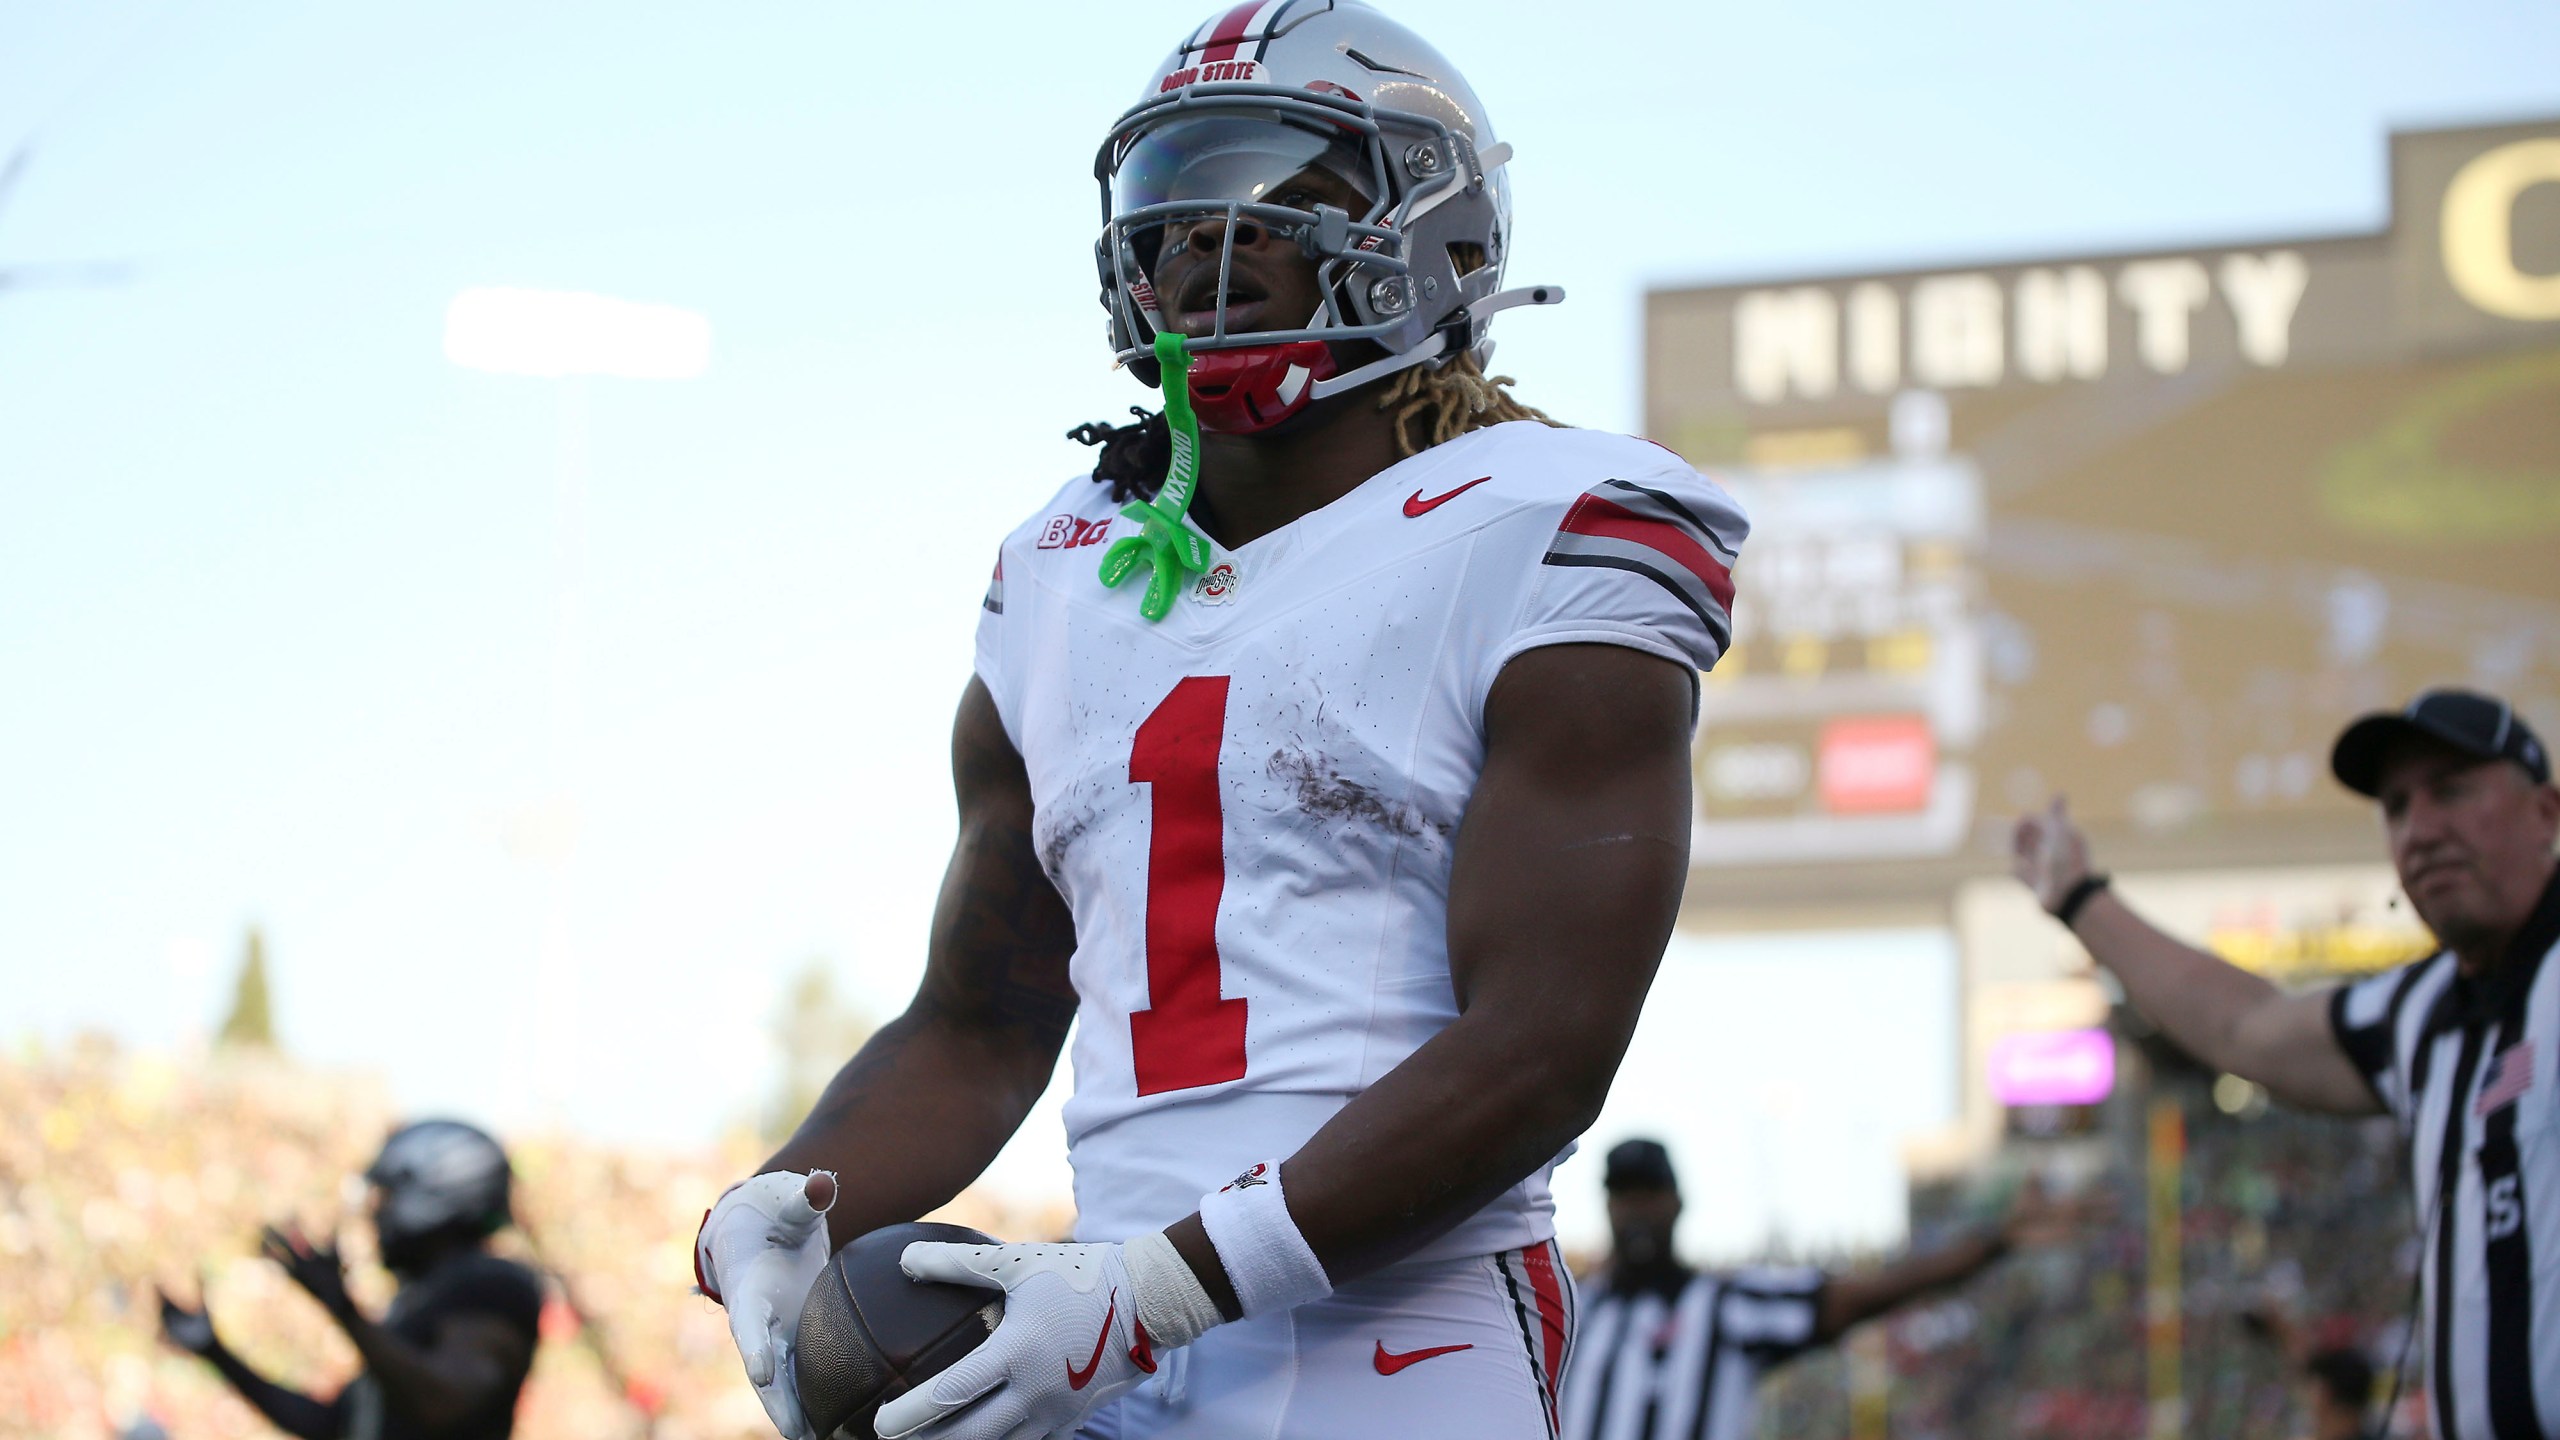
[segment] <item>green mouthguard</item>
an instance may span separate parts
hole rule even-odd
[[[1169,612],[1178,591],[1189,577],[1206,571],[1212,555],[1210,541],[1184,519],[1198,479],[1199,429],[1188,395],[1186,337],[1169,331],[1156,336],[1153,349],[1160,366],[1172,455],[1167,477],[1152,501],[1132,501],[1120,514],[1141,524],[1143,533],[1118,539],[1105,552],[1098,575],[1105,587],[1116,588],[1141,564],[1151,572],[1139,609],[1147,621],[1161,621]]]

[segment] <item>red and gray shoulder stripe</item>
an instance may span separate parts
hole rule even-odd
[[[1306,0],[1245,0],[1206,22],[1184,43],[1185,64],[1202,64],[1239,59],[1260,60],[1289,10],[1304,4]]]
[[[1000,552],[988,587],[982,602],[982,609],[999,615],[1003,614],[1003,560]]]
[[[1695,615],[1721,650],[1730,642],[1735,543],[1725,537],[1740,533],[1739,517],[1701,508],[1662,489],[1612,478],[1577,498],[1568,510],[1542,561],[1551,566],[1619,569],[1644,576],[1662,586]]]

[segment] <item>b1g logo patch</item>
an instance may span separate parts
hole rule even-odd
[[[1222,561],[1198,576],[1193,585],[1193,596],[1200,604],[1219,606],[1233,603],[1241,578],[1232,563]]]
[[[1065,514],[1052,517],[1046,522],[1036,542],[1036,549],[1078,548],[1102,543],[1107,537],[1112,519],[1088,520]]]

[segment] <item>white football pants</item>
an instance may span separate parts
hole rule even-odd
[[[1508,1440],[1549,1440],[1556,1434],[1554,1382],[1565,1370],[1575,1315],[1573,1283],[1552,1241],[1520,1251],[1393,1266],[1297,1310],[1215,1327],[1191,1346],[1164,1355],[1157,1375],[1087,1421],[1076,1440],[1422,1440],[1439,1436]]]

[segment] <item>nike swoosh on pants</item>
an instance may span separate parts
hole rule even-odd
[[[1399,1354],[1387,1351],[1382,1340],[1377,1342],[1373,1360],[1374,1367],[1381,1376],[1391,1376],[1421,1361],[1474,1348],[1472,1343],[1446,1345],[1419,1349]]]

